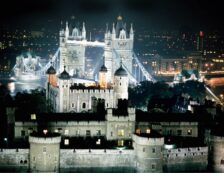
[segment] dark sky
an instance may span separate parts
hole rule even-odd
[[[161,29],[180,28],[180,26],[188,26],[194,29],[219,29],[224,27],[224,21],[221,16],[223,12],[222,7],[222,0],[110,0],[112,1],[106,0],[2,0],[0,7],[0,19],[1,23],[12,28],[18,26],[28,28],[40,28],[41,26],[50,28],[54,27],[57,28],[61,20],[68,20],[73,14],[80,22],[85,21],[87,26],[92,27],[95,25],[98,27],[104,27],[106,22],[111,23],[115,20],[117,15],[121,14],[127,22],[133,22],[135,26],[145,26],[154,29]]]

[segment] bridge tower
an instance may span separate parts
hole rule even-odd
[[[123,65],[128,71],[128,72],[132,74],[132,68],[133,54],[134,34],[132,24],[129,30],[126,28],[126,24],[123,21],[122,17],[118,15],[116,24],[117,25],[113,24],[112,29],[112,33],[107,28],[105,35],[105,46],[104,51],[105,61],[104,63],[108,70],[107,77],[108,82],[113,82],[113,77],[112,77],[115,71],[119,68],[121,60]]]
[[[86,41],[86,33],[85,24],[84,22],[81,28],[78,24],[74,24],[73,20],[70,24],[70,26],[67,21],[65,29],[61,29],[59,35],[60,45],[60,67],[59,71],[61,72],[63,71],[63,67],[66,66],[68,71],[71,76],[82,77],[84,77],[85,67],[85,46],[78,43],[75,41]]]

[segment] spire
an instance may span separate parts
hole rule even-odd
[[[69,31],[68,22],[66,20],[66,26],[65,33],[65,37],[68,38],[69,36]]]
[[[106,34],[108,31],[108,23],[106,23]]]
[[[86,39],[86,35],[85,22],[83,22],[82,33],[83,40],[84,39]]]
[[[130,33],[130,39],[133,39],[134,37],[133,24],[131,22]]]
[[[60,30],[63,30],[63,21],[61,21]]]
[[[112,38],[115,38],[116,37],[115,26],[113,22],[112,33]]]

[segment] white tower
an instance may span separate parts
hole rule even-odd
[[[114,98],[115,103],[114,106],[117,107],[118,105],[118,99],[128,99],[128,75],[127,73],[122,66],[122,64],[119,69],[117,69],[114,75],[114,88],[115,100]]]
[[[126,24],[123,23],[123,20],[121,16],[118,16],[116,24],[116,27],[113,23],[112,30],[112,34],[108,35],[109,31],[107,30],[105,34],[105,45],[106,45],[104,50],[105,60],[105,64],[108,70],[107,77],[109,82],[113,82],[112,73],[113,75],[115,71],[119,66],[119,62],[122,61],[124,65],[126,70],[127,69],[129,73],[132,73],[132,67],[133,53],[134,33],[132,23],[129,32],[126,28]]]

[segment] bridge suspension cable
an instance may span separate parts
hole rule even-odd
[[[139,60],[134,51],[133,54],[133,58],[136,62],[140,69],[142,73],[146,79],[146,80],[154,82],[157,82],[155,80],[149,73],[142,64]]]

